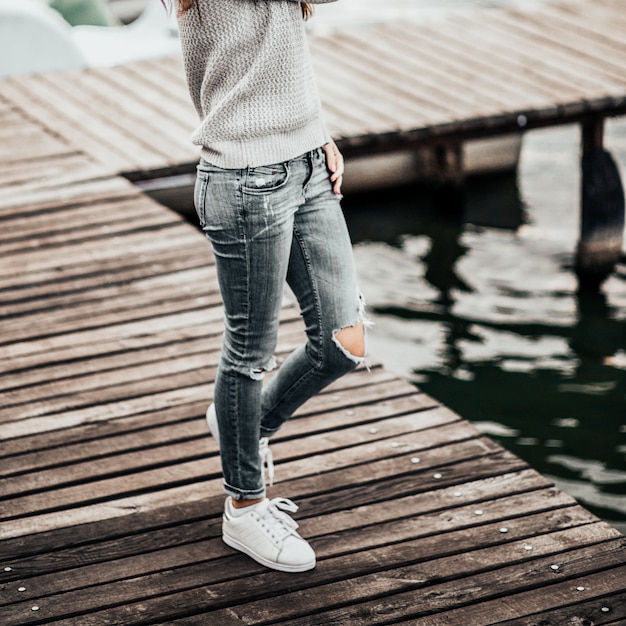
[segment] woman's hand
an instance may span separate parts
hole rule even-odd
[[[341,188],[343,180],[344,168],[344,160],[341,153],[332,139],[322,147],[326,156],[327,166],[331,174],[330,180],[333,185],[334,194],[341,195]]]

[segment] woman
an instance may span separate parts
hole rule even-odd
[[[362,303],[357,288],[351,244],[339,203],[344,160],[324,128],[303,22],[311,13],[311,5],[290,0],[178,0],[179,33],[190,94],[201,121],[191,140],[202,147],[195,192],[195,202],[200,222],[213,247],[225,312],[225,329],[221,358],[215,384],[214,402],[207,411],[208,426],[220,445],[226,499],[223,520],[223,541],[270,568],[294,573],[315,567],[315,555],[310,545],[296,532],[297,525],[287,513],[298,509],[292,501],[282,498],[267,499],[262,461],[268,456],[267,441],[300,405],[330,383],[365,361],[365,335]],[[273,368],[282,297],[285,280],[297,298],[306,326],[307,342],[287,358],[271,381],[263,387],[264,374]]]

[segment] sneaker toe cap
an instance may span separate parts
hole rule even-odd
[[[314,550],[305,540],[299,537],[288,537],[286,540],[277,560],[284,565],[292,567],[301,567],[310,566],[311,568],[315,565],[316,557]]]

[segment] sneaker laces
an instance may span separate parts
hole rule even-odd
[[[268,527],[270,527],[274,538],[280,540],[289,535],[297,535],[296,529],[300,525],[286,512],[295,513],[299,507],[292,501],[286,498],[277,497],[269,501],[268,512],[264,518]]]
[[[274,480],[274,468],[273,455],[269,446],[269,437],[262,437],[259,441],[259,454],[261,461],[264,482],[267,482],[270,487],[273,486]],[[266,478],[266,468],[267,470],[267,481]]]

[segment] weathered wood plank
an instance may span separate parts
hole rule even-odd
[[[602,26],[603,34],[601,38],[589,37],[584,28],[573,29],[571,22],[564,24],[560,16],[563,12],[545,11],[540,7],[536,12],[532,12],[516,10],[496,15],[500,22],[514,23],[519,30],[532,37],[533,42],[539,42],[543,45],[550,46],[553,55],[556,48],[564,60],[568,59],[573,60],[577,71],[581,71],[582,67],[596,72],[607,79],[608,84],[623,80],[623,65],[626,60],[626,50],[622,44],[613,45],[606,37],[613,27],[610,21],[603,22]],[[586,20],[581,23],[585,25]]]
[[[23,600],[35,594],[38,587],[43,586],[51,593],[89,587],[96,582],[100,584],[124,580],[130,577],[159,573],[165,574],[174,567],[185,567],[178,581],[172,581],[168,586],[170,591],[184,589],[195,572],[197,578],[193,586],[218,583],[230,579],[228,562],[214,563],[214,567],[207,568],[205,561],[207,555],[213,560],[225,557],[240,558],[216,539],[219,532],[219,518],[185,523],[185,534],[175,533],[169,528],[157,529],[139,541],[133,536],[117,538],[100,545],[71,550],[66,557],[51,562],[49,557],[36,555],[28,561],[13,561],[16,571],[20,570],[21,576],[16,582],[27,585],[27,595],[17,597]],[[452,522],[435,509],[424,517],[411,508],[406,512],[412,517],[419,515],[422,524],[406,524],[401,536],[405,542],[440,533],[471,529],[475,518],[468,506],[457,508],[457,518]],[[550,515],[550,508],[555,505],[553,492],[539,491],[513,501],[507,510],[506,499],[494,500],[493,518],[500,523],[514,519],[519,523],[529,525],[524,518],[544,512]],[[330,531],[348,533],[360,532],[357,527],[352,530],[353,516],[347,516],[342,512],[310,520],[316,533],[326,537]],[[342,555],[350,537],[345,536],[335,543],[317,547],[327,557],[336,554]],[[306,584],[316,586],[333,577],[337,564],[321,572]],[[388,523],[393,522],[393,511],[387,506],[380,505],[370,510]],[[368,572],[367,564],[359,563],[348,568],[344,574]],[[259,571],[258,566],[250,563],[242,569],[243,577]],[[101,567],[100,563],[109,560],[114,555],[119,567],[114,569]],[[413,504],[427,510],[435,505],[436,500],[432,498],[428,504],[415,500]],[[585,518],[566,522],[564,528],[585,524]],[[380,534],[372,547],[385,549]],[[48,572],[55,569],[60,572],[37,577],[39,571]],[[100,594],[100,602],[107,603],[106,594]],[[361,587],[361,594],[366,594],[367,587]],[[529,558],[522,552],[520,558]],[[433,559],[437,553],[429,553]],[[584,543],[593,543],[591,538]],[[402,505],[410,506],[408,501]]]
[[[480,84],[484,85],[487,93],[509,94],[514,111],[529,107],[556,111],[556,107],[547,104],[558,99],[559,91],[551,84],[545,85],[526,75],[527,68],[509,55],[495,55],[486,43],[484,37],[459,39],[456,30],[442,32],[434,27],[420,28],[420,37],[415,37],[410,25],[398,25],[380,28],[381,39],[411,58],[423,59],[423,63],[428,66],[436,67],[447,76],[452,75],[462,86],[467,80],[468,73]],[[472,60],[471,68],[467,67],[468,54]],[[511,80],[511,75],[515,75],[515,80]]]
[[[93,522],[83,527],[80,533],[70,526],[17,538],[1,540],[0,546],[4,559],[13,566],[11,572],[3,574],[3,580],[13,580],[17,577],[45,574],[109,560],[111,556],[127,557],[194,542],[209,537],[206,525],[209,520],[217,520],[222,514],[224,495],[205,495],[205,499],[186,503],[173,499],[171,503],[160,508]],[[563,504],[558,498],[552,505],[556,490],[550,487],[549,481],[530,469],[517,470],[509,463],[508,470],[489,478],[473,481],[454,486],[440,486],[430,491],[398,499],[398,504],[407,512],[406,517],[437,512],[443,518],[443,512],[453,505],[453,515],[457,507],[471,506],[481,502],[517,496],[532,507],[543,501],[539,508],[531,508],[535,512],[557,508]],[[384,502],[359,508],[361,519],[365,526],[392,519],[396,513]],[[323,517],[314,516],[313,520],[321,519],[324,525],[317,532],[321,535],[331,533],[345,527],[349,522],[341,518],[351,515],[347,508]],[[492,514],[495,508],[485,510],[483,521],[498,521]],[[183,522],[186,533],[179,533],[174,529]],[[462,499],[454,494],[462,492]]]
[[[95,118],[92,123],[92,131],[98,132],[98,136],[85,132],[75,121],[73,115],[76,114],[78,120],[85,116],[85,112],[75,106],[65,109],[65,101],[59,101],[57,94],[48,90],[46,83],[42,83],[41,78],[28,76],[11,79],[5,79],[2,84],[2,90],[3,96],[11,101],[15,106],[27,111],[38,118],[46,128],[53,128],[67,140],[77,150],[82,150],[91,155],[98,155],[104,174],[116,174],[129,168],[131,164],[127,157],[114,146],[110,145],[107,133],[108,126]]]
[[[202,379],[202,373],[194,375],[200,378],[200,382],[194,381],[176,388],[159,390],[147,395],[133,394],[123,400],[101,401],[94,406],[90,405],[50,416],[46,414],[29,418],[11,421],[7,419],[0,433],[0,439],[11,439],[35,434],[62,430],[85,424],[96,424],[152,411],[157,411],[167,406],[202,401],[207,404],[212,395],[212,388],[207,379]],[[360,380],[354,373],[342,387],[333,387],[332,393],[321,394],[315,401],[315,410],[321,410],[325,407],[337,407],[337,401],[342,397],[336,393],[338,389],[352,388],[351,381]],[[378,380],[390,382],[395,377],[382,370]],[[349,408],[359,403],[358,399],[353,398],[342,406]],[[419,407],[422,401],[420,396],[416,395],[415,401]],[[404,393],[406,393],[408,383],[404,383]],[[403,390],[399,389],[398,395],[403,395]],[[311,407],[312,399],[306,406]],[[375,382],[369,378],[370,383]]]
[[[64,72],[59,75],[55,83],[59,89],[91,111],[101,108],[105,113],[109,135],[113,139],[124,138],[123,143],[127,143],[139,160],[133,169],[139,169],[139,163],[150,165],[151,161],[155,164],[169,166],[191,159],[194,151],[189,140],[190,124],[185,127],[171,122],[166,105],[157,110],[145,104],[141,97],[136,97],[134,93],[117,87],[113,81],[103,81],[101,77],[116,73],[99,69],[88,69],[76,74]],[[138,146],[145,147],[150,154],[148,158],[138,151]],[[77,121],[89,130],[88,119]],[[118,112],[114,117],[106,112],[114,110]]]
[[[93,164],[89,162],[77,171],[70,172],[59,180],[42,186],[25,184],[20,185],[13,189],[7,187],[0,190],[0,215],[7,210],[13,212],[18,209],[26,207],[30,209],[39,205],[48,205],[54,202],[68,202],[79,199],[83,203],[104,196],[109,196],[117,191],[121,193],[130,191],[135,193],[139,193],[129,182],[122,178],[116,176],[109,178],[100,174],[100,165],[95,170]]]
[[[605,94],[610,86],[615,87],[614,82],[604,80],[591,69],[575,64],[576,60],[564,53],[541,45],[541,37],[527,41],[510,21],[501,21],[489,11],[480,25],[476,25],[474,20],[461,16],[454,19],[457,34],[466,28],[479,30],[481,45],[485,45],[494,53],[499,53],[509,62],[516,62],[517,70],[545,87],[551,86],[558,89],[550,104],[566,103]],[[515,81],[515,73],[511,79]]]
[[[117,322],[124,322],[128,316],[123,311],[128,310],[131,318],[143,315],[146,319],[153,315],[150,310],[162,303],[162,314],[168,313],[167,302],[182,301],[178,309],[220,306],[221,311],[221,300],[216,289],[214,273],[204,268],[197,268],[189,271],[163,275],[144,281],[104,287],[91,297],[86,297],[73,302],[68,307],[52,307],[43,302],[40,309],[14,318],[12,325],[15,335],[15,341],[32,337],[44,336],[111,324],[111,315],[118,315]],[[32,328],[42,319],[46,318],[45,332],[39,327]]]
[[[115,233],[123,223],[143,219],[148,232],[153,224],[183,222],[180,216],[163,208],[143,195],[132,193],[125,197],[96,198],[94,202],[69,205],[65,204],[31,209],[27,208],[12,213],[6,212],[2,217],[2,232],[0,236],[0,246],[3,251],[10,252],[12,242],[34,239],[41,245],[46,245],[51,237],[56,241],[55,235],[67,232],[67,238],[58,242],[67,245],[73,245],[74,237],[86,230],[99,232],[104,239]]]
[[[460,499],[454,494],[436,490],[434,498],[427,494],[409,497],[398,502],[405,514],[398,520],[395,511],[383,503],[364,507],[362,522],[366,526],[359,533],[358,543],[362,545],[381,546],[389,544],[388,536],[376,533],[372,523],[385,524],[394,528],[396,533],[411,538],[436,534],[444,531],[470,527],[508,518],[518,520],[519,516],[568,507],[566,513],[573,504],[570,498],[553,490],[528,491],[540,486],[530,471],[514,476],[520,483],[516,488],[526,489],[524,493],[509,500],[513,477],[509,475],[464,486],[464,498]],[[99,552],[91,548],[83,550],[79,548],[72,551],[77,554],[75,563],[61,559],[59,563],[49,563],[48,567],[55,565],[64,570],[85,565],[85,560],[106,560],[112,555],[139,554],[195,541],[200,538],[216,536],[219,532],[218,516],[221,498],[209,506],[205,513],[214,517],[207,531],[200,528],[196,534],[169,536],[167,528],[159,530],[158,526],[163,524],[163,519],[154,527],[158,540],[149,540],[145,538],[137,543],[130,537],[121,540],[114,538],[112,543],[121,543],[119,548],[103,546]],[[356,532],[353,519],[348,510],[340,508],[334,513],[301,520],[304,526],[313,526],[307,530],[320,536],[318,548],[324,553],[332,553],[336,548],[331,537],[340,532]],[[45,571],[45,567],[34,565],[41,559],[49,562],[49,557],[34,554],[28,566],[24,559],[12,562],[16,571],[27,572],[30,568],[34,573]],[[469,504],[468,499],[498,496],[496,500],[484,501],[485,515],[479,518],[474,514],[475,505]],[[338,509],[331,490],[325,497],[328,501],[327,510]],[[234,553],[223,545],[216,547],[217,552],[212,558]],[[518,529],[525,524],[515,521],[517,537],[523,537],[525,531]],[[448,504],[442,508],[436,506],[440,499],[454,503],[453,509]],[[419,514],[422,524],[416,525],[410,520]],[[448,550],[449,543],[439,543],[439,549]],[[588,514],[575,523],[588,523]],[[186,514],[180,520],[194,516]],[[252,565],[252,570],[259,570],[258,566]],[[303,510],[311,508],[303,503]],[[477,493],[470,495],[473,489],[477,489]],[[568,524],[574,523],[573,519],[569,519]],[[512,534],[506,539],[513,540]],[[346,538],[343,543],[350,544]],[[97,538],[102,541],[99,532]]]
[[[362,390],[356,379],[353,386],[334,390],[333,394],[338,405],[355,407],[350,409],[340,408],[320,414],[315,402],[306,408],[310,411],[316,409],[312,414],[304,413],[305,409],[295,414],[284,434],[277,438],[275,444],[282,448],[281,442],[293,435],[316,434],[316,440],[292,441],[286,448],[286,458],[323,451],[332,447],[341,447],[347,441],[371,442],[416,430],[420,430],[459,421],[456,416],[440,408],[438,404],[425,395],[412,396],[402,381],[372,383]],[[81,439],[79,433],[53,433],[40,436],[42,448],[38,450],[34,439],[33,446],[20,457],[19,440],[15,441],[18,450],[8,441],[3,447],[3,454],[11,456],[11,465],[4,476],[18,475],[28,471],[40,471],[48,465],[55,470],[55,480],[67,473],[69,482],[76,482],[76,476],[59,466],[76,462],[86,462],[92,458],[103,456],[107,449],[118,455],[117,468],[123,467],[123,459],[118,457],[126,448],[132,452],[158,444],[150,435],[154,430],[161,439],[160,444],[164,445],[178,439],[186,429],[174,430],[180,426],[179,419],[173,423],[171,432],[161,420],[155,425],[149,415],[132,420],[133,429],[128,432],[127,420],[118,420],[113,424],[108,424],[112,440],[105,439],[107,432],[105,425],[97,429],[98,438],[90,440],[94,435]],[[209,436],[203,419],[193,430],[197,438]],[[351,400],[357,388],[364,397],[364,402],[378,402],[363,406]],[[7,489],[16,491],[21,480],[5,481]],[[367,429],[345,433],[345,428],[368,424]],[[54,451],[49,448],[62,442],[67,445]],[[102,468],[85,468],[86,476]],[[204,409],[194,412],[193,417],[204,416]],[[393,422],[383,422],[391,417],[395,418]],[[338,435],[327,431],[338,430]],[[396,448],[400,451],[402,446],[397,443]],[[164,450],[164,459],[170,453]],[[139,423],[145,427],[138,431]],[[191,440],[189,435],[182,438]],[[460,436],[456,429],[454,435]]]
[[[589,562],[589,556],[603,554],[605,563],[618,564],[620,550],[619,541],[607,544],[587,544],[594,532],[587,526],[535,538],[536,551],[532,560],[522,551],[527,539],[513,544],[507,543],[451,556],[437,556],[430,553],[426,561],[407,566],[393,567],[371,575],[334,581],[321,587],[289,593],[290,601],[285,607],[285,597],[263,599],[237,607],[237,617],[233,617],[233,611],[220,610],[209,615],[219,624],[234,624],[242,616],[247,624],[270,624],[274,615],[289,616],[288,624],[389,624],[402,617],[437,611],[437,607],[479,594],[498,596],[498,586],[512,576],[519,586],[549,585],[555,577],[549,565],[564,546],[579,548],[567,558]],[[199,624],[207,615],[174,622],[177,626]],[[481,530],[486,533],[496,529],[487,527]],[[328,611],[331,606],[345,607]],[[439,582],[451,578],[452,582]]]
[[[209,451],[216,451],[215,441],[205,436],[179,444],[147,449],[140,452],[116,456],[110,463],[94,465],[91,460],[78,462],[71,465],[33,472],[23,477],[12,477],[0,481],[0,497],[12,499],[4,504],[0,513],[2,519],[33,513],[41,510],[65,507],[115,494],[119,497],[129,493],[156,489],[158,485],[204,480],[219,474],[219,461],[211,457],[204,459]],[[370,480],[387,476],[390,466],[399,475],[412,469],[409,455],[422,450],[429,450],[424,461],[424,468],[444,454],[436,446],[459,444],[454,448],[449,448],[450,453],[457,452],[459,458],[475,456],[487,446],[481,439],[469,439],[478,432],[458,421],[448,427],[420,429],[420,436],[411,437],[418,427],[422,413],[415,415],[415,424],[409,418],[397,421],[388,433],[402,444],[396,449],[387,441],[378,441],[364,428],[361,436],[358,431],[344,430],[335,436],[314,434],[310,440],[306,437],[277,446],[278,451],[289,448],[289,454],[279,463],[288,477],[300,476],[300,485],[310,485],[311,481],[306,477],[325,471],[336,473],[343,467],[342,475],[329,477],[332,482],[340,481],[342,485],[352,476],[355,484],[362,482],[363,468],[348,469],[360,459],[370,459],[367,474]],[[43,508],[37,492],[50,491]],[[445,413],[445,409],[434,410]]]
[[[552,626],[571,626],[577,624],[592,624],[596,626],[622,626],[626,621],[626,595],[622,590],[614,594],[590,600],[570,606],[560,606],[553,610],[543,611],[538,615],[533,615],[501,622],[502,626],[538,626],[542,623]]]
[[[101,458],[109,454],[118,456],[127,453],[136,453],[142,450],[189,440],[192,448],[198,445],[197,440],[209,437],[204,417],[206,404],[195,403],[161,411],[156,414],[158,420],[155,425],[155,414],[136,416],[101,425],[98,429],[88,426],[74,428],[70,431],[45,433],[38,436],[5,441],[2,447],[2,456],[10,456],[10,465],[3,473],[3,477],[21,476],[23,481],[27,480],[25,475],[30,472],[56,469],[71,474],[72,470],[69,465]],[[399,429],[404,429],[417,418],[412,414],[406,414],[407,410],[417,411],[418,404],[405,396],[385,398],[385,402],[371,404],[351,410],[330,411],[293,419],[290,430],[292,436],[329,430],[341,423],[343,428],[357,424],[371,424],[393,417],[397,418],[377,438],[392,436]],[[277,454],[283,449],[282,459],[295,454],[294,442],[278,443]],[[428,417],[444,419],[436,410],[419,416],[420,428],[426,428]],[[424,406],[422,410],[436,408],[434,402],[424,396]],[[313,443],[319,452],[323,442],[322,437],[316,437]],[[165,449],[162,458],[172,456]],[[16,484],[11,482],[10,489],[16,491]],[[360,436],[366,438],[365,432]],[[370,441],[374,438],[369,434]]]
[[[134,587],[145,586],[144,601],[127,603],[131,592],[128,582],[109,585],[108,594],[102,596],[107,586],[98,587],[96,593],[109,605],[120,604],[100,614],[89,614],[82,617],[85,625],[103,623],[126,623],[146,611],[166,619],[166,623],[171,623],[176,617],[213,609],[212,619],[221,625],[241,623],[228,606],[237,606],[231,601],[248,602],[244,607],[238,607],[249,624],[267,623],[268,614],[256,622],[253,617],[256,606],[281,602],[280,615],[307,612],[305,599],[323,604],[334,599],[326,598],[327,591],[341,596],[346,586],[339,582],[365,568],[380,570],[383,564],[394,564],[393,570],[402,567],[395,575],[370,574],[365,582],[357,579],[351,587],[363,597],[369,588],[373,596],[388,592],[392,589],[411,589],[454,576],[460,579],[451,583],[440,583],[443,588],[458,584],[463,588],[471,587],[476,568],[473,558],[485,560],[484,568],[506,565],[514,559],[521,564],[504,568],[514,576],[529,571],[542,583],[555,577],[545,565],[549,558],[527,563],[529,558],[523,548],[526,538],[519,542],[502,535],[488,525],[480,528],[464,529],[460,532],[451,532],[446,546],[455,546],[441,553],[442,542],[435,536],[419,538],[432,559],[425,558],[417,550],[417,541],[413,539],[380,547],[371,551],[378,557],[376,567],[371,560],[371,552],[342,554],[349,544],[350,538],[360,530],[347,531],[338,536],[330,555],[320,550],[320,563],[314,572],[295,579],[285,588],[285,578],[273,572],[263,572],[252,564],[251,570],[257,575],[246,578],[246,595],[237,594],[236,588],[241,588],[241,580],[213,584],[201,594],[196,589],[199,575],[206,577],[207,567],[195,568],[188,573],[181,569],[133,580]],[[560,517],[542,514],[526,518],[527,525],[541,521],[555,523],[560,530],[575,527],[569,532],[555,532],[536,541],[538,553],[549,553],[589,541],[594,535],[588,523],[576,530],[577,522],[560,513]],[[349,615],[357,617],[353,622],[327,621],[327,614],[304,617],[294,623],[320,624],[341,623],[370,624],[375,613],[365,611],[366,602],[344,611]],[[67,614],[67,604],[62,604],[59,597],[46,598],[45,612],[50,616]],[[80,590],[62,595],[71,600],[74,609],[84,606],[92,607],[93,603]],[[471,550],[470,546],[475,546],[477,536],[486,533],[498,535],[489,550]],[[168,595],[150,598],[150,589],[158,588],[164,592],[172,586],[191,589]],[[399,597],[414,599],[422,606],[429,600],[419,598],[430,595],[421,590],[405,593]],[[321,579],[332,580],[332,585],[321,587],[316,594],[315,583]],[[606,560],[615,564],[617,554],[607,551]],[[24,603],[10,607],[22,617]],[[285,606],[284,591],[295,600]],[[295,590],[304,585],[313,588],[301,593]],[[247,563],[237,556],[234,560],[243,562],[245,572]],[[506,544],[499,551],[495,546],[502,543]],[[229,570],[235,564],[223,563]],[[379,603],[387,604],[391,598],[386,598]],[[425,560],[428,564],[428,573],[424,572]],[[442,593],[443,602],[450,596]],[[359,612],[367,619],[358,619]],[[210,568],[212,574],[217,573],[215,568]],[[404,604],[409,604],[410,600],[404,598]],[[525,523],[520,519],[520,528]],[[482,577],[489,578],[489,572]],[[275,610],[267,613],[275,615]]]
[[[541,620],[541,612],[551,611],[558,607],[568,606],[585,599],[589,596],[589,590],[601,597],[608,594],[623,593],[623,581],[626,574],[626,566],[622,565],[599,573],[584,574],[572,580],[551,585],[549,589],[541,588],[521,594],[514,603],[510,597],[483,603],[470,607],[456,610],[410,622],[416,626],[453,626],[459,618],[469,619],[477,626],[489,626],[496,614],[500,621],[518,618],[525,615]],[[576,591],[579,586],[584,588],[587,593]]]
[[[79,265],[84,262],[98,262],[120,257],[124,255],[137,259],[144,251],[177,248],[183,250],[186,245],[192,245],[198,241],[196,235],[189,226],[175,222],[162,230],[160,237],[147,237],[144,232],[133,233],[110,240],[110,246],[94,246],[92,242],[78,244],[69,249],[60,264],[59,259],[44,252],[29,250],[11,255],[9,262],[0,266],[0,282],[4,276],[13,276],[22,272],[38,271],[54,267],[73,265]]]
[[[177,501],[180,505],[206,499],[207,495],[222,492],[221,479],[161,485],[159,489],[128,495],[57,510],[53,512],[40,511],[26,518],[22,517],[4,521],[0,528],[0,540],[32,535],[33,528],[38,528],[40,532],[134,514],[140,511],[152,511]],[[480,447],[470,446],[466,449],[472,458],[466,459],[462,458],[447,467],[441,478],[434,478],[424,463],[425,472],[388,477],[382,494],[381,480],[377,480],[365,488],[358,484],[349,483],[342,488],[342,496],[353,508],[376,502],[381,502],[444,487],[487,478],[527,468],[526,464],[509,454],[502,451],[485,456],[471,455],[471,450],[479,451]],[[334,491],[330,503],[320,492],[320,482],[318,476],[317,480],[310,479],[306,485],[297,479],[281,481],[283,489],[299,500],[306,496],[310,498],[308,507],[320,514],[337,510],[337,501]],[[178,468],[177,474],[185,480],[185,474]],[[450,454],[455,452],[454,446],[446,449]],[[338,486],[334,480],[331,485]]]

